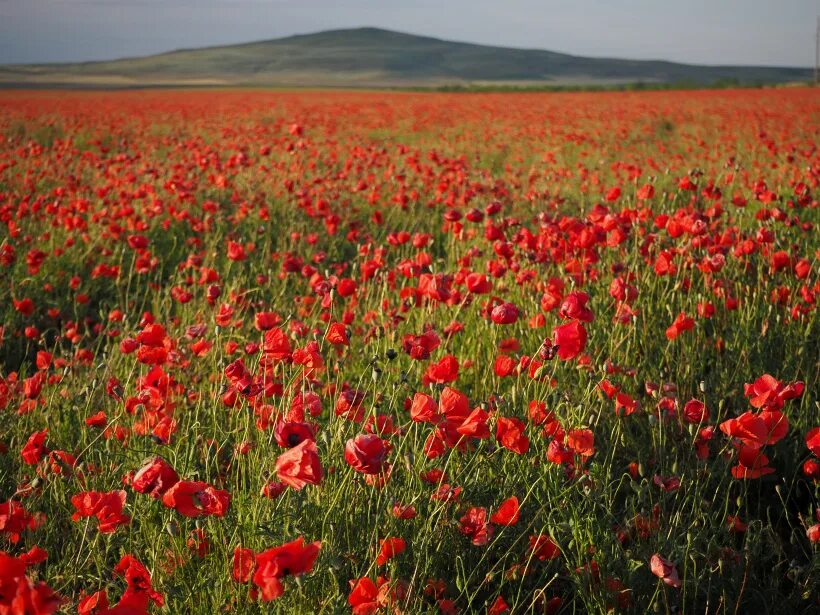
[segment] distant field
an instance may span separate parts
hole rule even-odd
[[[109,615],[251,613],[388,615],[636,613],[820,613],[820,326],[818,322],[820,97],[810,88],[711,91],[464,94],[306,90],[0,91],[0,613]]]

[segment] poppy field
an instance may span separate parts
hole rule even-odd
[[[820,613],[820,370],[818,196],[820,181],[820,97],[809,87],[753,90],[580,93],[440,93],[285,91],[0,92],[0,614],[287,613],[413,614],[418,613]]]

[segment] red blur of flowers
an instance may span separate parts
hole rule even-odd
[[[820,544],[820,426],[817,421],[820,185],[816,90],[794,87],[608,92],[428,92],[194,89],[59,91],[0,88],[0,537],[0,613],[76,612],[86,615],[272,610],[377,615],[670,610],[697,612],[726,594],[741,612],[817,610],[810,560]],[[751,558],[743,550],[758,537],[777,537]]]

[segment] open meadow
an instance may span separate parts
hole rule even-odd
[[[819,268],[820,97],[814,88],[744,90],[581,93],[430,93],[298,90],[0,91],[0,613],[353,613],[357,615],[435,613],[820,613],[820,381]]]

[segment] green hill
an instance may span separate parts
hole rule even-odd
[[[699,66],[660,61],[645,61],[582,57],[542,50],[506,48],[448,41],[373,28],[329,31],[237,45],[175,51],[141,58],[85,63],[0,66],[0,84],[11,85],[51,84],[117,86],[176,85],[248,85],[380,87],[385,86],[424,87],[450,85],[611,85],[637,82],[710,84],[728,80],[739,84],[797,82],[811,79],[811,70],[802,68],[731,66]]]

